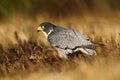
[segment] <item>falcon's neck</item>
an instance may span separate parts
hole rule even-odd
[[[44,34],[46,38],[53,32],[53,29],[52,29],[50,30],[48,31],[50,32],[45,32],[43,31]]]

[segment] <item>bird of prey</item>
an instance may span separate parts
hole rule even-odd
[[[61,58],[65,58],[69,57],[67,55],[71,53],[71,54],[76,52],[79,51],[83,53],[84,54],[92,56],[97,54],[96,53],[96,52],[93,48],[93,47],[95,44],[86,37],[80,33],[74,30],[65,28],[58,26],[55,25],[51,23],[47,22],[44,22],[40,24],[37,30],[38,32],[41,31],[44,33],[47,39],[52,46],[57,50],[58,54],[59,57]]]

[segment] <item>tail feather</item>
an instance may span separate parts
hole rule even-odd
[[[94,46],[99,47],[106,46],[102,43],[92,42]]]

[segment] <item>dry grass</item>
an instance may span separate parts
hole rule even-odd
[[[120,75],[120,68],[119,70],[120,64],[120,28],[119,15],[104,17],[106,16],[96,16],[88,15],[86,14],[85,16],[81,17],[72,17],[63,19],[60,15],[59,19],[53,19],[47,18],[40,16],[39,15],[40,19],[35,19],[35,20],[28,18],[20,17],[16,18],[16,17],[11,20],[12,21],[5,21],[1,23],[0,28],[0,45],[0,72],[1,80],[63,80],[61,79],[68,80],[81,80],[79,79],[86,80],[119,80],[120,78],[119,73]],[[97,48],[96,51],[97,49],[98,56],[94,58],[88,57],[84,57],[80,55],[77,58],[74,54],[69,60],[63,60],[59,59],[56,52],[55,51],[49,44],[41,32],[40,34],[36,32],[37,25],[35,25],[40,23],[38,22],[42,22],[44,21],[50,21],[58,25],[65,26],[76,30],[91,38],[93,41],[105,44],[105,47]],[[31,53],[33,53],[36,58],[37,59],[31,60],[29,58]]]

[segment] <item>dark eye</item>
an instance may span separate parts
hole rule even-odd
[[[43,25],[44,29],[46,26],[47,25]]]

